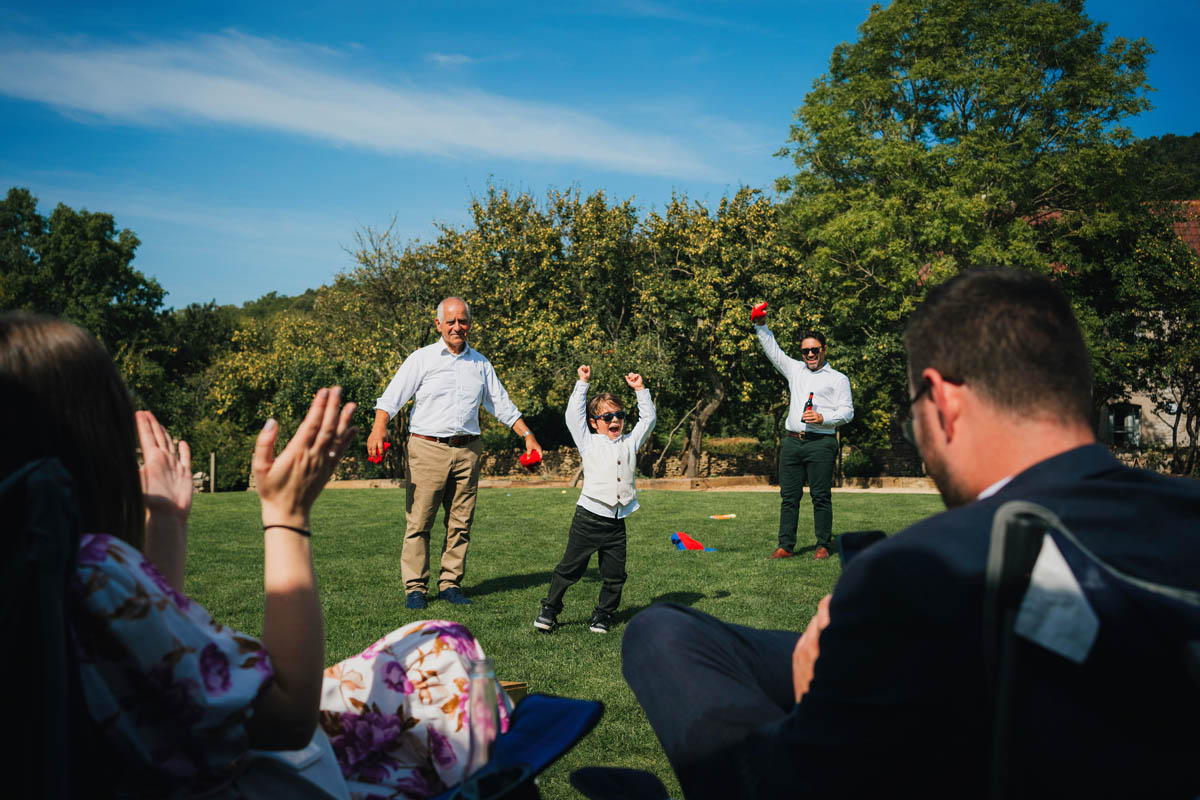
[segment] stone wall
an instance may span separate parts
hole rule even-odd
[[[774,460],[762,454],[748,455],[719,455],[705,452],[701,454],[698,477],[715,477],[739,475],[758,475],[773,476],[775,467]],[[563,447],[556,450],[543,452],[539,475],[570,480],[582,464],[577,450],[572,447]],[[519,450],[499,453],[483,453],[481,475],[488,477],[502,477],[528,475],[529,471],[519,463]],[[683,476],[684,460],[676,456],[665,458],[660,468],[661,474],[649,476],[658,454],[648,453],[639,457],[639,474],[658,478],[674,478]]]

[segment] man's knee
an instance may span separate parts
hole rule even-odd
[[[696,625],[695,612],[685,607],[669,603],[661,603],[652,606],[636,614],[626,626],[622,641],[622,663],[624,676],[631,687],[637,681],[668,672],[664,667],[678,658],[687,658],[683,655],[689,650],[688,644],[695,632]]]

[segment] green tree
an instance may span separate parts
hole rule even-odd
[[[844,352],[855,351],[871,372],[860,375],[856,401],[869,409],[873,439],[881,444],[891,439],[906,398],[898,331],[927,288],[971,265],[1016,265],[1052,274],[1089,272],[1096,256],[1079,237],[1097,226],[1135,226],[1151,212],[1130,199],[1130,133],[1118,123],[1147,108],[1145,66],[1151,48],[1144,40],[1104,42],[1105,26],[1086,17],[1081,0],[895,0],[885,8],[874,6],[857,40],[834,49],[828,73],[820,77],[798,111],[784,154],[792,158],[799,172],[779,182],[807,271],[821,287],[830,325]],[[1102,237],[1109,245],[1127,248],[1134,238],[1109,233]],[[1136,377],[1131,369],[1112,381],[1127,384]],[[1118,208],[1110,208],[1113,196],[1124,200]]]
[[[697,476],[704,432],[722,405],[732,400],[743,408],[762,404],[768,396],[780,397],[771,366],[759,356],[749,320],[750,307],[763,296],[773,298],[788,287],[796,265],[795,254],[777,234],[777,208],[758,192],[743,187],[733,198],[722,198],[714,213],[680,196],[673,197],[663,214],[651,213],[644,224],[647,256],[638,278],[638,319],[659,345],[661,356],[670,367],[670,378],[661,394],[666,406],[690,415],[689,431],[685,443],[685,475]]]
[[[112,215],[74,210],[60,203],[47,220],[37,213],[36,199],[26,189],[12,188],[0,207],[0,307],[50,314],[75,323],[92,332],[119,360],[123,351],[138,351],[157,339],[164,292],[157,282],[131,267],[139,241],[128,228],[117,232]]]
[[[1147,186],[1147,194],[1156,200],[1163,201],[1173,200],[1177,201],[1200,200],[1200,132],[1187,136],[1179,136],[1172,134],[1139,140],[1133,146],[1137,172]]]
[[[576,192],[549,192],[544,203],[525,192],[517,193],[491,187],[487,195],[472,202],[472,223],[462,229],[444,229],[436,245],[439,260],[447,265],[451,287],[469,301],[477,321],[471,340],[489,357],[516,404],[538,429],[539,442],[551,447],[568,440],[561,416],[580,362],[593,365],[595,390],[625,391],[620,375],[635,369],[644,373],[650,386],[660,377],[654,370],[661,361],[633,331],[633,309],[639,249],[636,211],[630,202],[610,203],[601,192],[584,199]]]

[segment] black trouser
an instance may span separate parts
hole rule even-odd
[[[780,456],[779,473],[781,504],[778,546],[789,551],[794,550],[797,542],[799,503],[803,496],[804,484],[808,483],[812,497],[815,536],[817,545],[832,549],[832,522],[833,518],[831,494],[833,472],[837,449],[836,435],[824,435],[803,439],[789,435],[783,439]]]
[[[735,750],[763,725],[784,718],[795,705],[791,658],[800,634],[796,632],[754,629],[725,622],[688,607],[663,602],[637,613],[626,627],[622,641],[622,668],[624,677],[643,708],[689,800],[738,797],[743,780]],[[787,796],[798,796],[804,787],[798,786]],[[792,769],[790,764],[780,763],[779,770]]]
[[[624,519],[602,517],[577,505],[570,529],[565,553],[553,573],[548,596],[542,602],[558,614],[562,609],[562,599],[566,590],[583,576],[592,554],[597,553],[602,586],[595,610],[611,614],[616,611],[627,576],[625,569],[626,555],[626,529]]]

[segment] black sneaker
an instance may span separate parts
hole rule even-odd
[[[533,623],[534,627],[545,632],[549,632],[557,625],[556,614],[549,605],[542,604],[540,612],[535,619]]]
[[[589,630],[594,633],[607,634],[610,630],[612,616],[605,612],[595,611],[593,614],[589,623]]]
[[[424,591],[412,591],[407,594],[406,601],[406,608],[414,610],[427,609],[427,603]]]

